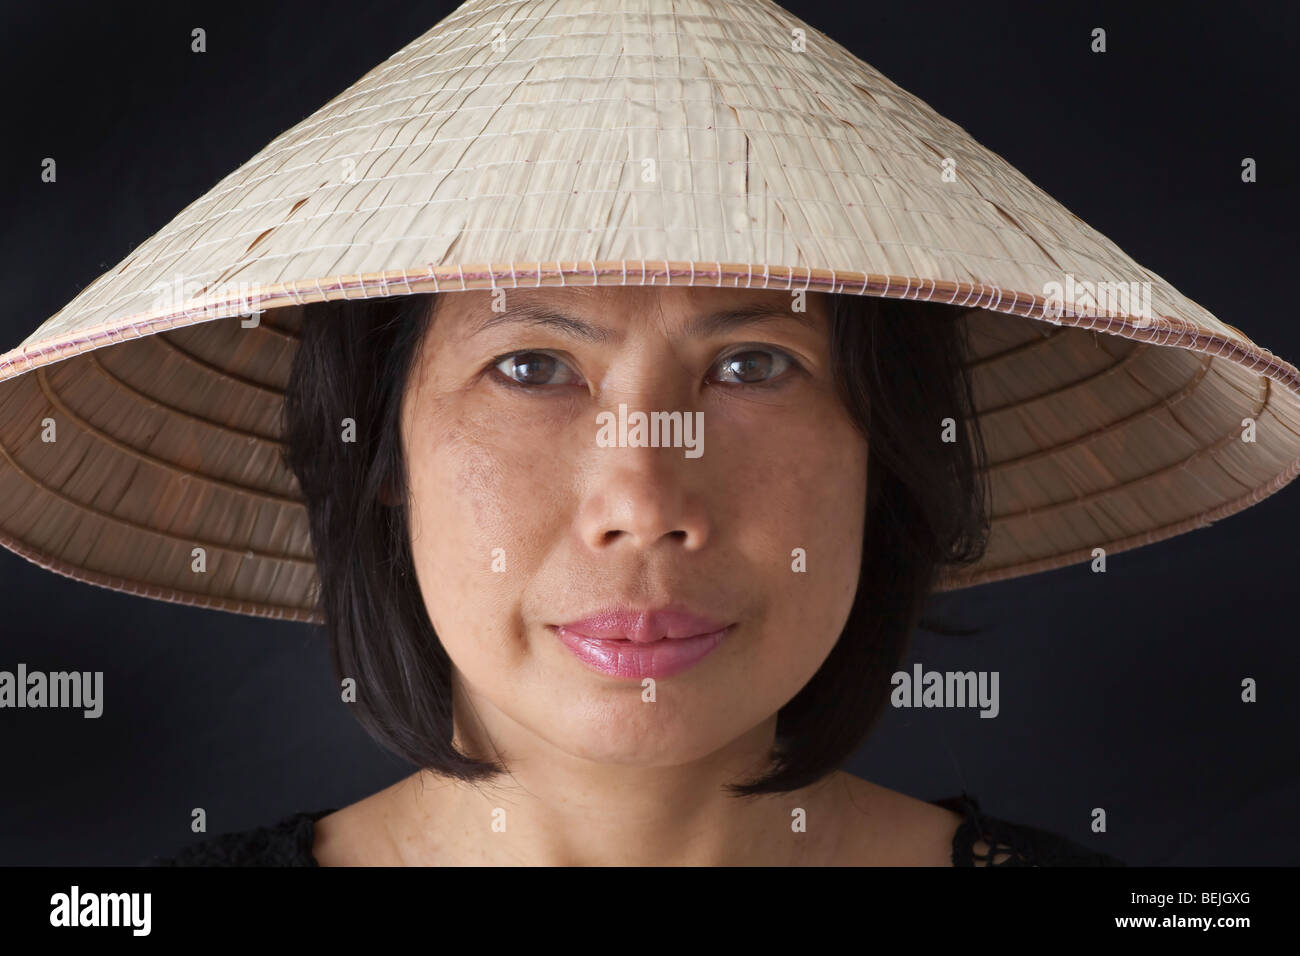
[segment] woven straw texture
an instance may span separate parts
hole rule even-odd
[[[968,134],[817,31],[767,0],[472,0],[269,144],[94,282],[0,361],[0,543],[42,566],[87,582],[157,598],[269,617],[314,621],[316,581],[306,517],[294,477],[280,462],[279,408],[307,302],[503,286],[687,284],[836,292],[939,301],[967,308],[977,409],[989,454],[992,534],[985,559],[943,582],[963,587],[1087,560],[1096,546],[1117,552],[1202,526],[1271,495],[1300,471],[1300,373],[1136,263]],[[1096,299],[1067,293],[1056,310],[1044,290],[1066,281],[1143,284],[1149,308],[1100,308]],[[240,327],[250,303],[266,311],[255,328]],[[192,571],[192,548],[207,549],[207,573]],[[41,441],[44,420],[57,422],[57,442]],[[1256,441],[1242,441],[1243,418],[1256,421]]]

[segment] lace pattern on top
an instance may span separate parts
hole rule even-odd
[[[958,867],[988,866],[992,867],[1057,866],[1126,866],[1122,861],[1078,844],[1056,833],[1027,825],[1010,823],[982,812],[976,799],[963,791],[960,796],[932,802],[965,815],[954,836],[952,863]]]
[[[980,811],[977,801],[963,792],[958,800],[961,811],[965,813],[966,819],[959,827],[954,837],[953,862],[955,866],[1039,866],[1034,860],[1032,844],[1021,830],[1003,825],[1001,821],[986,816]]]

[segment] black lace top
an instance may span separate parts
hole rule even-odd
[[[938,805],[966,815],[954,835],[952,857],[953,866],[1125,866],[1120,860],[1084,847],[1052,832],[1024,825],[1011,823],[984,814],[975,799],[963,792],[960,796],[932,801]],[[269,826],[217,836],[184,849],[171,858],[153,858],[142,865],[151,866],[319,866],[312,854],[315,820],[334,812],[333,808],[297,813]]]

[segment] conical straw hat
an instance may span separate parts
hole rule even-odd
[[[161,599],[278,618],[314,619],[316,580],[305,508],[280,454],[278,416],[304,304],[322,300],[566,284],[672,284],[827,291],[950,303],[968,310],[976,404],[989,456],[992,528],[986,557],[944,581],[954,588],[1086,561],[1096,546],[1117,552],[1203,526],[1278,491],[1300,468],[1300,375],[1139,264],[959,128],[825,36],[767,0],[557,0],[551,3],[471,0],[267,146],[185,209],[0,359],[0,542],[35,563],[87,582]],[[191,571],[192,548],[207,548],[207,574]],[[251,305],[267,311],[253,329],[240,326]],[[1117,307],[1113,289],[1140,290]],[[50,418],[58,439],[41,440]]]

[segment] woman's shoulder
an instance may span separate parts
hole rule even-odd
[[[964,791],[956,796],[927,801],[879,785],[843,771],[836,776],[846,786],[852,809],[843,833],[840,860],[846,865],[863,865],[864,861],[889,866],[1125,866],[1123,862],[1051,831],[987,815],[977,799]]]
[[[241,831],[224,833],[187,847],[168,857],[154,857],[142,865],[148,866],[318,866],[313,853],[314,827],[317,820],[336,811],[331,808],[295,813],[271,824]]]
[[[1055,832],[1024,824],[1015,823],[985,814],[974,797],[963,792],[959,795],[930,802],[962,815],[962,822],[958,826],[952,841],[952,864],[959,867],[980,866],[1070,866],[1127,866],[1124,862],[1101,852],[1086,847]]]

